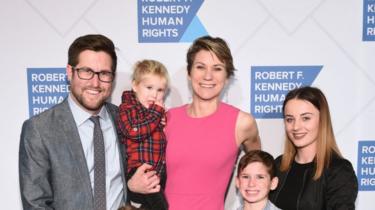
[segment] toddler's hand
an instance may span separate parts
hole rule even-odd
[[[164,108],[165,108],[165,106],[163,100],[157,100],[156,99],[155,104]]]

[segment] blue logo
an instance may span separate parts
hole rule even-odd
[[[254,117],[267,119],[274,118],[283,118],[282,113],[282,105],[286,95],[290,90],[304,86],[310,86],[317,76],[322,68],[322,66],[253,66],[251,69],[251,112]]]
[[[196,15],[204,0],[177,0],[173,1],[161,0],[138,0],[138,41],[141,43],[152,43],[175,42],[191,42],[198,37],[208,34],[202,23]]]
[[[370,140],[372,141],[358,141],[358,153],[357,174],[358,182],[360,191],[375,191],[375,140]]]
[[[69,86],[68,82],[65,68],[28,68],[27,71],[28,91],[29,105],[29,116],[31,117],[40,113],[48,109],[54,105],[62,102],[69,92]]]
[[[364,0],[363,15],[363,41],[375,41],[375,0]]]

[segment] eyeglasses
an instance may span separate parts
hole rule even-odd
[[[95,76],[93,75],[98,75],[99,80],[102,82],[110,83],[111,82],[114,80],[114,73],[110,71],[104,71],[96,72],[90,68],[89,67],[85,67],[77,68],[72,66],[72,69],[77,72],[79,78],[85,80],[89,80],[93,78]]]

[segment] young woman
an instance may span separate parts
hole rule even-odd
[[[270,200],[280,208],[290,210],[321,210],[325,209],[334,210],[343,209],[347,210],[351,209],[355,209],[355,202],[358,191],[358,187],[356,175],[350,162],[343,158],[336,143],[333,131],[328,104],[325,96],[318,88],[310,87],[303,87],[290,91],[287,95],[283,105],[285,131],[286,135],[284,154],[276,159],[277,173],[279,180],[278,188],[270,194]]]

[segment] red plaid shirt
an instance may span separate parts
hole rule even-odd
[[[148,108],[144,107],[136,98],[134,91],[124,91],[122,97],[122,102],[119,108],[120,119],[119,117],[118,127],[121,133],[121,142],[126,145],[128,169],[128,173],[132,169],[136,168],[145,163],[152,165],[154,170],[160,173],[164,166],[165,161],[166,138],[163,131],[164,126],[161,122],[162,118],[165,118],[165,112],[164,108],[155,104],[152,105]]]

